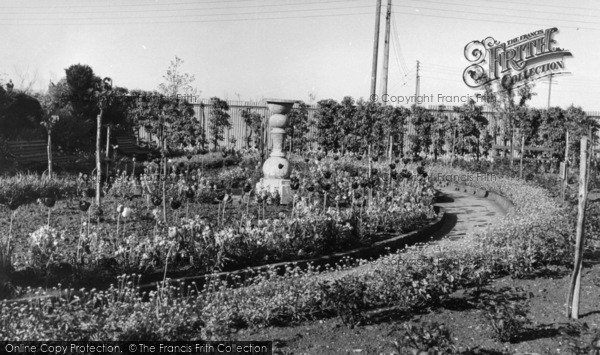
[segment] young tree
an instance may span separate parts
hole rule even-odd
[[[394,146],[399,145],[399,151],[402,155],[403,150],[404,137],[406,126],[406,122],[410,114],[410,110],[400,106],[382,106],[383,114],[383,132],[382,141],[387,139],[387,146],[389,150],[388,154],[390,159],[395,155]]]
[[[259,149],[262,145],[262,131],[264,119],[264,116],[257,112],[251,111],[248,107],[241,112],[241,116],[249,129],[247,136],[245,137],[246,141],[246,147],[249,148],[251,147],[251,143],[253,143],[255,148]]]
[[[160,136],[160,146],[165,142],[169,145],[199,147],[204,145],[206,140],[205,133],[201,123],[195,116],[193,105],[184,100],[179,99],[166,96],[156,92],[142,91],[137,90],[130,93],[131,98],[127,112],[127,118],[132,124],[143,126],[147,132]]]
[[[343,154],[353,146],[357,144],[358,140],[356,134],[356,123],[355,119],[356,109],[355,100],[351,97],[347,96],[342,99],[337,112],[337,125],[341,135],[341,150]]]
[[[21,66],[14,66],[14,72],[16,76],[17,85],[17,89],[26,94],[31,95],[34,87],[37,82],[39,78],[39,73],[37,69],[30,71],[29,64],[25,69]]]
[[[314,123],[316,127],[316,132],[317,140],[320,146],[327,150],[336,150],[341,147],[340,143],[342,136],[338,126],[337,127],[338,119],[338,113],[340,106],[338,102],[331,99],[322,100],[317,103],[318,108],[314,118]]]
[[[415,133],[408,138],[411,140],[411,149],[413,156],[417,156],[420,152],[427,154],[429,151],[432,144],[432,139],[431,134],[434,120],[434,116],[425,108],[414,104],[411,109],[412,114],[411,119]]]
[[[460,107],[455,108],[455,110],[458,114],[457,125],[457,141],[456,148],[459,153],[464,154],[475,154],[477,160],[479,160],[481,154],[482,138],[482,134],[489,122],[483,115],[481,106],[476,105],[474,100],[469,100],[469,102]]]
[[[229,107],[226,101],[222,100],[217,97],[213,97],[211,100],[211,106],[209,116],[209,125],[208,125],[211,143],[213,144],[214,150],[217,150],[219,141],[222,141],[224,138],[224,134],[225,128],[231,128],[230,115],[225,111],[229,111]]]
[[[47,133],[47,148],[48,170],[48,177],[52,180],[52,172],[53,168],[52,163],[52,131],[54,127],[59,120],[60,116],[58,114],[59,109],[60,111],[59,102],[53,101],[51,95],[41,95],[38,99],[43,109],[43,116],[41,124],[46,129]]]
[[[598,127],[598,123],[592,118],[588,117],[581,107],[576,107],[572,105],[566,109],[565,114],[567,128],[569,131],[569,152],[572,152],[572,159],[575,164],[579,164],[580,153],[579,155],[580,142],[583,136],[587,136],[590,137],[590,133],[597,131]]]
[[[308,136],[310,129],[310,123],[308,113],[308,105],[302,101],[297,102],[297,108],[293,108],[289,114],[290,124],[286,129],[287,137],[290,140],[292,148],[297,151],[303,151],[309,148],[310,144]]]
[[[454,132],[452,125],[452,121],[448,115],[443,113],[444,106],[440,106],[436,115],[434,123],[432,126],[433,138],[432,146],[433,145],[434,160],[437,160],[438,156],[445,154],[444,146],[451,147],[452,141],[452,135]]]
[[[184,62],[182,59],[176,56],[174,60],[170,62],[170,64],[165,75],[163,75],[165,82],[161,83],[158,88],[162,94],[172,98],[176,98],[180,95],[186,97],[190,102],[189,98],[194,97],[194,98],[199,94],[198,91],[192,84],[195,80],[195,76],[187,73],[182,73],[182,66]]]
[[[357,103],[353,121],[355,122],[355,131],[357,136],[358,146],[358,151],[361,153],[367,151],[370,146],[372,155],[377,155],[385,152],[386,148],[385,143],[387,136],[385,132],[386,122],[387,118],[383,111],[382,105],[369,100],[367,101],[360,99]]]
[[[565,145],[566,139],[566,132],[567,128],[566,124],[565,111],[559,107],[552,107],[548,110],[541,110],[540,116],[541,122],[537,136],[538,136],[537,141],[547,147],[553,148],[554,150],[553,158],[557,161],[564,160]]]
[[[522,109],[527,107],[527,102],[536,94],[532,91],[532,87],[527,82],[517,88],[511,78],[500,82],[494,88],[491,83],[487,83],[484,87],[484,100],[500,117],[503,123],[504,133],[510,138],[510,162],[511,168],[514,164],[514,155],[515,127],[519,125],[518,121],[520,117],[518,112]]]

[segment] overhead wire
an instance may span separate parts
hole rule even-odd
[[[551,11],[546,11],[536,8],[535,13],[538,14],[547,14],[563,16],[565,15],[569,15],[581,17],[591,17],[600,18],[600,15],[582,14],[566,13],[563,11],[559,12]],[[454,2],[448,2],[429,0],[408,0],[420,3],[429,3],[454,6],[471,7],[481,5],[465,4]],[[485,5],[485,9],[494,9],[506,11],[523,12],[522,8],[511,8],[496,6]],[[526,3],[521,3],[521,5],[529,5]],[[503,3],[507,3],[504,0]],[[416,4],[415,7],[419,7]]]

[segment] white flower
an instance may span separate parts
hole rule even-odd
[[[131,208],[128,207],[124,207],[122,211],[122,215],[125,219],[126,218],[130,217],[133,211]]]

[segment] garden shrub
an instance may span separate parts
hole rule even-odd
[[[439,324],[435,322],[414,323],[410,322],[405,322],[402,326],[401,334],[394,343],[395,350],[401,355],[408,355],[425,353],[428,354],[460,354],[455,345],[449,330],[444,324]]]
[[[75,196],[77,192],[77,187],[76,180],[68,177],[54,177],[51,179],[41,177],[35,174],[19,174],[11,177],[0,177],[0,204],[16,203],[20,205],[33,202],[42,197],[63,198]]]
[[[363,313],[367,308],[367,284],[357,276],[353,275],[347,275],[342,278],[327,282],[321,283],[320,285],[325,296],[325,306],[334,309],[344,324],[353,327],[361,322],[363,318]]]
[[[527,294],[522,288],[517,288],[505,287],[498,291],[479,294],[477,296],[477,301],[480,308],[484,310],[485,317],[488,319],[494,332],[493,338],[503,342],[511,342],[516,341],[523,331],[531,322],[528,318],[528,301],[532,294]]]

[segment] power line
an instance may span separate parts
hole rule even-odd
[[[454,69],[459,69],[459,68],[455,66],[451,66],[439,64],[427,62],[424,62],[425,65],[430,66],[436,67],[440,67]],[[421,62],[422,63],[423,65],[423,62]]]
[[[582,17],[591,17],[600,18],[600,15],[580,14],[574,14],[561,12],[545,11],[537,9],[535,11],[536,14],[541,14],[546,13],[544,14],[561,15],[570,15]],[[468,4],[464,4],[447,2],[428,0],[409,0],[414,1],[420,3],[429,3],[446,5],[467,7],[471,7],[474,5]],[[494,6],[486,5],[485,8],[488,9],[495,9],[508,11],[521,12],[523,9],[514,9],[503,7]],[[521,5],[527,5],[527,3],[521,3]],[[508,14],[507,14],[507,16],[513,16]],[[504,0],[503,3],[507,3]],[[417,5],[414,6],[417,7]]]
[[[277,17],[255,18],[220,19],[216,20],[187,20],[179,21],[175,20],[167,21],[156,21],[134,22],[107,22],[63,23],[65,22],[59,23],[10,23],[0,22],[0,26],[14,26],[18,25],[31,26],[66,26],[99,25],[132,25],[155,24],[167,24],[204,23],[232,22],[237,21],[251,21],[274,20],[296,19],[311,18],[318,18],[342,16],[371,15],[373,13],[361,12],[356,13],[316,15]]]
[[[392,22],[394,34],[394,39],[396,43],[396,45],[398,49],[401,64],[404,72],[407,72],[408,70],[405,59],[403,55],[402,50],[400,43],[399,36],[400,36],[399,32],[397,28],[395,17],[393,13],[392,14]]]
[[[507,1],[503,0],[502,3],[508,3],[522,5],[526,5],[540,7],[540,6],[547,7],[561,8],[568,9],[578,9],[588,11],[600,11],[600,9],[598,8],[586,8],[580,7],[566,6],[554,5],[550,5],[546,3],[538,4],[529,4],[521,2],[509,1]],[[488,2],[488,3],[493,1],[485,1]]]
[[[419,9],[423,9],[437,11],[445,11],[454,12],[468,14],[480,15],[497,16],[497,14],[493,14],[486,12],[481,12],[461,10],[454,10],[435,8],[419,6],[418,5]],[[552,19],[546,18],[532,18],[538,20],[555,21],[570,22],[574,22],[573,20]],[[508,16],[516,18],[533,19],[529,16],[511,15],[502,15],[504,16]],[[596,21],[583,21],[577,20],[575,22],[580,23],[595,24],[599,23]],[[416,6],[401,5],[397,5],[397,7],[402,7],[413,8]]]
[[[300,3],[280,4],[247,5],[241,6],[234,6],[199,8],[184,8],[162,9],[144,9],[146,8],[131,10],[105,10],[83,11],[61,11],[60,14],[87,14],[110,13],[121,13],[134,12],[138,13],[147,12],[163,12],[186,11],[222,10],[227,9],[257,8],[270,7],[304,6],[306,5],[336,3],[344,3],[360,1],[361,0],[333,0],[331,1],[320,1]],[[3,11],[2,14],[33,15],[31,14],[42,15],[56,15],[56,12],[10,12]],[[203,3],[191,3],[198,5]],[[111,5],[111,7],[119,7],[115,5]],[[158,5],[167,5],[165,4],[155,4]]]
[[[436,15],[419,13],[409,12],[398,12],[398,11],[394,13],[406,15],[413,15],[429,17],[449,19],[453,19],[465,21],[471,21],[480,22],[484,21],[487,22],[491,22],[505,24],[514,24],[525,25],[532,26],[530,25],[543,26],[547,26],[547,24],[543,24],[526,22],[520,22],[501,20],[477,19],[461,17],[449,16]],[[575,26],[561,25],[562,27],[569,28],[583,29],[596,30],[600,30],[600,28],[584,27],[579,26]],[[450,10],[438,10],[441,11],[452,11]],[[493,14],[487,14],[485,15],[493,16]]]
[[[178,23],[193,23],[220,22],[241,21],[264,20],[290,19],[297,18],[312,18],[338,16],[338,15],[321,15],[301,16],[279,17],[255,18],[231,19],[199,20],[181,21],[172,21]],[[0,23],[6,25],[104,25],[127,24],[149,24],[172,23],[168,21],[140,22],[122,23],[112,21],[100,23],[98,22],[79,23],[81,22],[69,23],[7,23]],[[485,20],[460,17],[435,15],[409,12],[394,12],[394,13],[432,17],[472,21],[482,22],[480,21],[490,22],[520,24],[545,26],[541,24],[527,23],[511,21],[497,20]],[[160,19],[172,17],[188,17],[213,16],[217,15],[222,16],[236,16],[254,14],[263,14],[267,12],[252,12],[250,13],[198,15],[181,15],[171,16],[141,17],[137,16],[133,17],[119,17],[112,19],[116,21],[124,19],[148,19],[153,18]],[[281,10],[268,12],[266,13],[279,13],[305,11],[316,11],[359,8],[364,6],[357,6],[355,7],[346,7],[318,9]],[[470,14],[492,16],[496,15],[483,12],[452,10],[433,8],[424,8],[435,11],[446,11]],[[563,27],[596,30],[600,30],[600,28],[562,25]],[[77,20],[88,21],[99,20],[102,18],[70,18],[66,20]],[[339,14],[341,16],[348,16],[369,14],[365,12],[363,13]],[[520,16],[514,15],[513,17],[530,18],[525,16]],[[412,8],[411,6],[401,5],[397,5],[400,7],[407,7]],[[555,21],[572,22],[568,20],[557,20]],[[584,21],[583,23],[597,23],[595,22]],[[400,57],[402,60],[402,55],[400,50]],[[155,4],[159,6],[165,4]],[[582,23],[582,21],[577,22]]]
[[[238,2],[242,3],[248,1],[242,0],[217,0],[215,1],[210,1],[200,2],[196,1],[190,2],[171,2],[159,4],[159,3],[132,4],[121,4],[99,5],[85,5],[79,6],[69,5],[47,6],[0,6],[0,8],[5,8],[12,9],[17,8],[32,9],[47,8],[51,9],[66,8],[97,8],[109,6],[112,7],[124,7],[147,6],[163,6],[186,5],[196,5],[200,4],[221,3],[233,3]]]
[[[266,14],[297,12],[323,11],[336,10],[340,10],[371,7],[372,6],[361,5],[363,6],[341,7],[320,8],[312,9],[305,9],[283,10],[252,12],[228,13],[200,14],[182,14],[158,16],[120,16],[115,18],[115,20],[126,19],[155,19],[178,18],[190,17],[223,16],[255,15]],[[91,18],[63,18],[66,20],[91,20],[102,19],[104,18],[93,17]],[[0,19],[1,20],[11,20],[10,18],[8,19]],[[54,20],[53,18],[47,20]],[[31,20],[37,20],[36,18]]]

